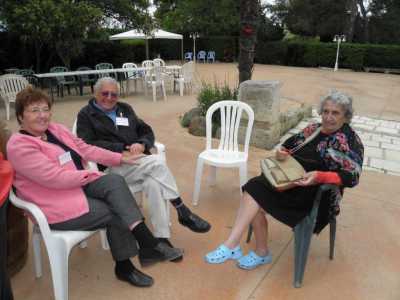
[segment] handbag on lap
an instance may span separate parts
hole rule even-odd
[[[287,156],[284,160],[278,160],[275,154],[265,158],[260,161],[262,173],[271,186],[278,190],[286,190],[296,186],[294,183],[297,179],[298,180],[304,177],[305,171],[301,164],[291,155]],[[319,133],[321,129],[319,127],[315,132],[308,137],[304,142],[292,150],[291,153],[292,154],[300,149],[316,137]]]

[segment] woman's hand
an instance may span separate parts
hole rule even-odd
[[[277,149],[275,153],[275,156],[278,161],[282,161],[286,160],[289,155],[290,155],[289,151],[283,148],[279,148],[281,149]]]
[[[126,149],[130,152],[135,155],[143,154],[145,150],[145,146],[143,144],[137,143],[135,143],[129,146],[126,146]]]
[[[294,182],[297,186],[308,186],[315,185],[318,183],[316,179],[317,177],[317,171],[312,171],[304,174],[303,178],[298,180]]]
[[[122,152],[121,163],[134,164],[139,164],[138,160],[144,156],[146,155],[144,154],[133,154],[132,152],[128,151],[124,151]]]

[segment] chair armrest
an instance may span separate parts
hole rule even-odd
[[[157,150],[157,154],[159,154],[164,160],[165,162],[166,160],[166,154],[165,145],[160,143],[156,141],[155,140],[154,146],[156,149]]]
[[[35,220],[39,226],[42,235],[47,236],[50,234],[50,230],[47,219],[46,218],[44,214],[37,205],[34,204],[30,202],[25,201],[17,197],[13,191],[11,189],[10,194],[10,200],[13,205],[23,210],[31,215]]]

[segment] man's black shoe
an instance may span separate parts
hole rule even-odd
[[[174,247],[170,241],[166,238],[158,238],[159,241],[166,244],[167,245],[172,248],[174,248]],[[170,260],[172,262],[179,262],[183,260],[183,255],[174,259]]]
[[[182,257],[184,252],[183,249],[170,247],[164,242],[160,242],[153,248],[145,248],[139,249],[139,261],[142,267],[146,267],[158,262],[165,261],[171,261],[180,257]]]
[[[140,270],[136,269],[133,265],[133,269],[127,272],[124,272],[117,267],[115,267],[115,274],[118,279],[129,283],[132,285],[139,287],[148,287],[152,286],[154,282],[153,278],[143,273]]]
[[[204,233],[209,231],[211,227],[211,225],[206,221],[202,219],[202,218],[191,212],[190,213],[187,217],[182,217],[178,215],[178,220],[182,225],[187,227],[191,230],[198,233]]]

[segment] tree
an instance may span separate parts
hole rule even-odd
[[[260,20],[260,2],[257,0],[240,0],[240,36],[239,41],[240,49],[238,70],[239,68],[239,83],[251,79],[254,63],[255,49],[257,38],[257,32]]]
[[[206,0],[201,1],[195,0],[160,0],[155,1],[157,8],[155,16],[160,25],[164,28],[184,33],[199,32],[204,36],[221,35],[237,35],[239,30],[239,3],[235,0],[218,0],[220,1]]]

